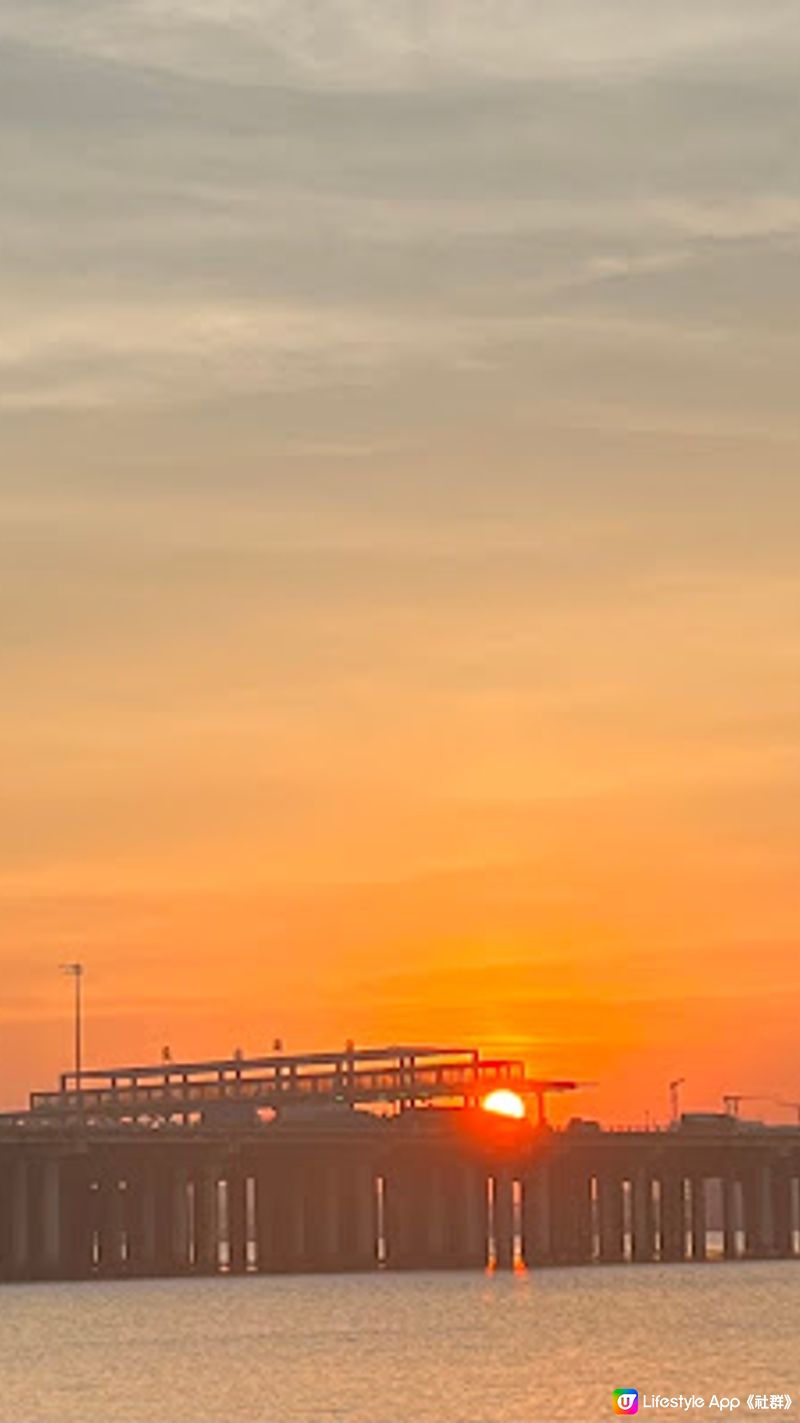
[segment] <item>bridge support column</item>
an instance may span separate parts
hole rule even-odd
[[[425,1268],[427,1261],[426,1255],[427,1173],[415,1162],[390,1163],[385,1180],[387,1264],[392,1268]]]
[[[774,1255],[778,1258],[785,1258],[794,1255],[792,1196],[793,1198],[792,1177],[782,1165],[773,1168],[772,1177],[772,1207],[774,1227]]]
[[[706,1187],[705,1178],[696,1174],[691,1180],[691,1216],[692,1260],[699,1263],[707,1259],[707,1228]]]
[[[599,1200],[600,1260],[607,1263],[620,1263],[624,1257],[624,1247],[623,1236],[624,1226],[622,1181],[614,1174],[604,1174],[598,1178]]]
[[[523,1184],[523,1252],[527,1265],[549,1263],[552,1257],[550,1179],[549,1163],[543,1162],[527,1175]]]
[[[297,1268],[307,1271],[318,1271],[325,1268],[324,1252],[326,1219],[325,1180],[326,1173],[317,1168],[313,1152],[309,1152],[300,1163],[297,1174],[298,1208],[300,1215],[300,1251]]]
[[[190,1220],[189,1216],[188,1178],[186,1168],[182,1165],[177,1165],[172,1173],[171,1186],[171,1210],[172,1216],[171,1227],[171,1272],[182,1273],[189,1269]]]
[[[123,1235],[124,1199],[116,1169],[104,1163],[100,1177],[90,1197],[93,1202],[97,1237],[97,1251],[96,1270],[101,1274],[114,1277],[122,1273],[123,1259],[122,1255]]]
[[[44,1170],[45,1162],[40,1158],[33,1158],[28,1164],[27,1187],[28,1264],[28,1276],[37,1279],[46,1278],[43,1248],[44,1190]]]
[[[88,1176],[88,1165],[82,1160],[74,1158],[62,1164],[60,1197],[62,1274],[69,1279],[86,1279],[91,1275],[93,1264],[92,1255],[94,1224],[94,1202]]]
[[[228,1259],[230,1273],[240,1274],[245,1272],[247,1265],[247,1221],[246,1198],[246,1177],[240,1163],[236,1162],[229,1166],[226,1173],[226,1192]]]
[[[139,1196],[139,1271],[148,1274],[160,1274],[159,1254],[163,1233],[159,1219],[159,1193],[158,1188],[159,1176],[152,1163],[141,1173]]]
[[[125,1249],[124,1267],[127,1274],[135,1275],[144,1273],[144,1265],[142,1243],[142,1176],[140,1171],[126,1167],[126,1187],[123,1193],[122,1208],[122,1227],[124,1235]]]
[[[121,1268],[126,1275],[136,1274],[139,1269],[139,1254],[141,1242],[139,1235],[141,1210],[139,1194],[139,1183],[137,1173],[126,1164],[125,1174],[121,1181],[118,1201],[120,1242],[121,1248]]]
[[[114,1274],[119,1275],[127,1272],[128,1264],[125,1253],[127,1245],[126,1226],[127,1184],[118,1178],[115,1170],[111,1181],[108,1201],[110,1230],[112,1247],[112,1258],[110,1262]]]
[[[663,1172],[660,1179],[660,1253],[662,1261],[673,1262],[683,1261],[686,1256],[685,1202],[684,1191],[684,1178],[676,1174]]]
[[[494,1262],[497,1268],[512,1268],[514,1261],[514,1229],[513,1184],[511,1172],[505,1168],[495,1172],[493,1179],[493,1222]]]
[[[38,1279],[52,1279],[52,1246],[58,1243],[58,1222],[53,1220],[51,1213],[52,1203],[53,1179],[49,1168],[55,1165],[56,1206],[58,1199],[58,1163],[43,1157],[31,1163],[28,1187],[29,1247],[32,1275]]]
[[[723,1240],[723,1255],[726,1260],[738,1258],[739,1252],[742,1186],[736,1178],[729,1174],[722,1178]]]
[[[175,1274],[175,1245],[176,1235],[174,1223],[174,1185],[171,1172],[166,1164],[158,1164],[153,1171],[151,1202],[153,1234],[153,1270],[156,1275],[168,1276]]]
[[[8,1158],[0,1158],[0,1279],[5,1280],[11,1278],[12,1222],[11,1218],[12,1210],[12,1175]]]
[[[449,1174],[443,1166],[434,1166],[428,1176],[426,1227],[426,1253],[431,1267],[438,1268],[445,1267],[451,1263],[450,1254],[450,1246],[452,1215],[454,1204]]]
[[[298,1182],[302,1218],[298,1235],[298,1248],[302,1248],[302,1267],[309,1270],[326,1272],[370,1268],[377,1260],[377,1208],[375,1184],[371,1174],[350,1163],[336,1165],[332,1160],[320,1170],[312,1152],[304,1165]]]
[[[745,1248],[748,1258],[767,1258],[772,1255],[773,1241],[771,1177],[769,1167],[762,1164],[749,1166],[743,1181],[743,1202],[745,1241]]]
[[[327,1272],[336,1270],[339,1264],[340,1251],[339,1230],[339,1190],[338,1173],[329,1162],[323,1171],[317,1172],[314,1204],[313,1241],[313,1251],[317,1269]]]
[[[262,1162],[257,1169],[255,1181],[255,1223],[257,1268],[260,1273],[265,1273],[274,1268],[273,1223],[273,1202],[271,1190],[271,1179],[269,1170]]]
[[[635,1262],[652,1262],[655,1255],[655,1218],[653,1196],[653,1182],[648,1169],[644,1168],[637,1171],[631,1183],[632,1201],[632,1256]]]
[[[460,1168],[455,1187],[460,1204],[460,1209],[457,1225],[458,1264],[465,1268],[485,1269],[488,1260],[487,1179],[484,1169],[468,1163]]]
[[[329,1232],[333,1227],[332,1242],[335,1248],[334,1262],[339,1269],[351,1271],[369,1271],[377,1267],[377,1192],[375,1176],[371,1165],[368,1161],[357,1159],[345,1163],[338,1171],[332,1172],[329,1187],[332,1197],[330,1201],[320,1200],[318,1208],[323,1220],[327,1220]],[[431,1217],[428,1212],[417,1217],[416,1245],[424,1252],[426,1248],[427,1233],[431,1228]],[[430,1207],[430,1201],[422,1192],[417,1205]],[[398,1202],[394,1200],[391,1221],[396,1227]]]
[[[284,1272],[298,1269],[304,1253],[304,1225],[301,1187],[295,1167],[273,1167],[271,1162],[268,1167],[260,1167],[256,1183],[256,1212],[259,1270],[263,1272]]]
[[[28,1277],[31,1265],[29,1194],[29,1165],[27,1159],[23,1157],[14,1162],[12,1170],[11,1189],[11,1256],[12,1274],[17,1278],[23,1279]]]
[[[207,1167],[196,1172],[194,1178],[194,1269],[202,1274],[217,1274],[219,1267],[219,1243],[218,1176],[215,1167]]]
[[[60,1163],[56,1160],[50,1160],[43,1164],[43,1180],[41,1184],[41,1242],[41,1255],[46,1273],[48,1279],[57,1279],[61,1272],[61,1176]]]
[[[591,1262],[593,1254],[592,1179],[585,1164],[580,1162],[575,1163],[563,1162],[556,1164],[553,1175],[554,1181],[551,1216],[553,1236],[554,1257],[559,1263],[574,1264]]]

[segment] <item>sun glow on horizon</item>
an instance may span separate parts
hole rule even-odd
[[[484,1111],[520,1120],[525,1117],[526,1111],[523,1099],[515,1092],[508,1089],[498,1089],[488,1094],[481,1104]]]

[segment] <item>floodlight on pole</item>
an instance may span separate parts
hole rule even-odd
[[[673,1124],[677,1123],[679,1115],[679,1089],[684,1084],[686,1079],[682,1076],[673,1080],[669,1084],[671,1114],[671,1119]]]
[[[61,971],[74,979],[74,1058],[75,1088],[79,1093],[82,1068],[82,988],[83,964],[77,961],[64,963],[59,965]]]

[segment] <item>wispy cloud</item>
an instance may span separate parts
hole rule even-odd
[[[667,7],[644,7],[635,0],[606,0],[588,7],[584,0],[501,1],[490,5],[473,0],[442,0],[409,6],[393,0],[379,8],[365,0],[230,0],[223,10],[211,0],[147,0],[110,9],[98,0],[77,0],[66,13],[59,0],[39,0],[33,5],[7,0],[0,31],[48,47],[59,46],[96,57],[182,73],[238,79],[274,80],[278,72],[290,83],[311,87],[374,89],[498,79],[601,76],[634,70],[647,72],[698,61],[712,64],[758,50],[772,55],[798,36],[798,16],[792,0],[773,0],[757,8],[743,0],[708,0],[701,7],[679,0]]]

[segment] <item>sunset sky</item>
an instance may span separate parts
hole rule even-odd
[[[0,1105],[15,1105],[69,1064],[69,987],[58,961],[85,960],[89,1061],[149,1060],[168,1042],[175,1057],[266,1050],[277,1033],[291,1049],[441,1038],[526,1055],[533,1070],[597,1081],[566,1109],[614,1122],[667,1116],[669,1078],[685,1075],[684,1106],[715,1109],[729,1090],[800,1099],[800,401],[800,9],[795,0],[403,0],[68,0],[5,0],[0,8],[0,156],[3,174],[0,353],[0,967]]]

